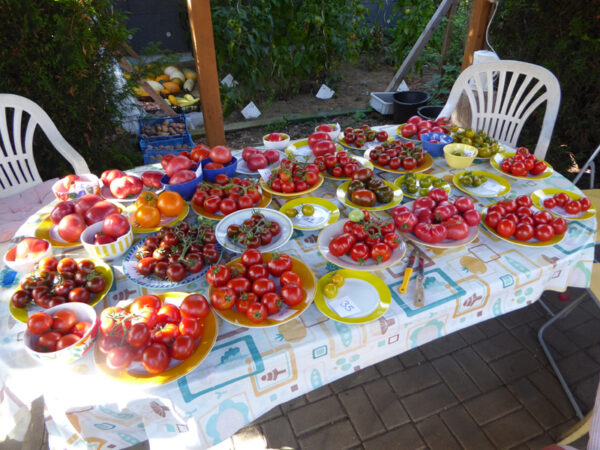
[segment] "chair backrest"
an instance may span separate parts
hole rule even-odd
[[[534,153],[536,157],[544,159],[547,151],[558,112],[561,94],[558,80],[550,71],[543,67],[525,62],[505,60],[470,65],[461,73],[454,84],[446,104],[438,117],[449,117],[456,108],[462,94],[466,93],[471,109],[471,128],[485,131],[488,135],[502,143],[515,147],[524,124],[529,116],[546,101],[546,108],[540,135]]]
[[[72,165],[76,174],[89,173],[89,169],[84,159],[62,136],[47,113],[36,103],[24,97],[12,94],[0,94],[0,197],[4,197],[18,193],[42,182],[33,155],[33,144],[34,134],[38,125],[58,152]],[[12,109],[12,125],[10,127],[8,110]]]

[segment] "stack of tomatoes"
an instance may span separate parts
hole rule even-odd
[[[548,209],[560,208],[570,215],[576,215],[582,212],[586,212],[591,206],[591,201],[586,197],[582,197],[576,200],[571,198],[564,192],[559,192],[550,197],[545,198],[543,202],[544,207]]]
[[[382,144],[373,148],[368,155],[372,162],[379,166],[388,167],[393,170],[402,170],[411,171],[423,165],[425,161],[425,152],[422,148],[418,148],[411,142],[403,143],[397,140],[392,142]]]
[[[336,152],[336,146],[328,132],[320,131],[316,131],[311,134],[308,139],[308,146],[312,151],[315,157],[324,156],[328,154],[332,154]]]
[[[150,191],[143,191],[136,201],[135,221],[138,226],[145,228],[153,228],[159,226],[162,217],[176,217],[181,214],[185,206],[185,202],[179,193],[172,191],[164,191],[159,195]]]
[[[467,238],[470,232],[469,228],[477,226],[481,219],[480,213],[475,209],[473,201],[467,197],[458,197],[452,204],[448,199],[448,193],[441,188],[433,188],[426,197],[421,197],[414,201],[412,211],[406,206],[399,206],[392,211],[392,215],[399,230],[407,233],[411,232],[422,241],[429,244],[438,244],[447,239],[452,240],[461,240]]]
[[[345,151],[341,151],[334,154],[328,154],[325,156],[319,156],[314,159],[314,164],[317,165],[320,172],[326,172],[333,177],[344,178],[351,178],[357,170],[358,170],[364,166],[354,159]]]
[[[125,370],[133,363],[139,361],[149,374],[159,374],[168,368],[172,359],[180,361],[189,358],[197,348],[204,326],[204,320],[210,312],[210,307],[205,297],[198,294],[191,294],[184,298],[180,306],[169,303],[162,303],[159,297],[152,295],[144,295],[135,299],[128,310],[118,307],[110,307],[103,310],[100,317],[100,328],[102,335],[98,343],[99,350],[106,355],[106,363],[112,370]]]
[[[309,164],[305,166],[291,160],[283,158],[280,167],[272,171],[267,184],[273,191],[285,193],[302,193],[318,183],[319,179],[319,167],[315,164]]]
[[[426,133],[433,132],[448,134],[451,125],[449,119],[445,117],[441,117],[436,120],[425,120],[416,115],[409,118],[406,124],[402,126],[401,133],[402,137],[408,139],[416,139],[420,140],[422,135]]]
[[[129,175],[118,169],[105,170],[101,175],[102,184],[107,187],[115,198],[124,199],[137,196],[142,190],[144,185],[141,179],[133,175]]]
[[[254,323],[259,323],[263,321],[270,315],[278,313],[285,304],[291,307],[298,305],[306,299],[306,293],[302,286],[302,280],[299,274],[293,271],[293,261],[289,255],[274,253],[269,261],[265,265],[262,253],[256,249],[248,249],[242,255],[239,261],[235,261],[227,265],[220,264],[210,268],[206,277],[211,287],[210,300],[213,307],[219,310],[227,310],[234,307]],[[279,281],[280,289],[277,285],[276,281]]]
[[[202,208],[207,212],[213,214],[218,212],[227,215],[238,210],[251,208],[260,203],[262,196],[258,183],[249,180],[236,177],[232,179],[225,174],[218,174],[215,179],[215,183],[202,182],[197,186],[196,191],[192,199],[193,204],[198,207]]]
[[[517,150],[515,155],[511,157],[503,159],[500,165],[500,169],[504,172],[520,177],[525,177],[528,175],[537,176],[543,173],[547,169],[547,165],[544,161],[536,159],[534,155],[530,153],[526,147],[519,147]]]
[[[245,147],[242,152],[242,159],[246,162],[247,166],[250,171],[257,171],[266,168],[269,164],[273,164],[279,161],[280,153],[276,150],[272,149],[268,149],[264,151],[253,147]]]
[[[269,245],[276,236],[278,236],[281,230],[279,223],[273,220],[269,220],[261,213],[257,211],[253,211],[251,217],[243,221],[242,225],[234,224],[229,225],[227,229],[227,237],[242,247],[251,248],[257,248],[265,245]]]
[[[93,261],[86,259],[76,261],[70,257],[61,258],[60,262],[57,258],[51,256],[42,259],[38,264],[37,271],[30,274],[21,280],[19,290],[15,291],[11,299],[13,306],[20,308],[26,307],[32,299],[39,306],[45,309],[68,302],[79,302],[88,303],[97,294],[103,291],[106,285],[106,281],[97,270]]]
[[[173,282],[178,282],[184,279],[188,273],[193,274],[198,273],[204,268],[204,264],[215,264],[219,258],[215,234],[211,225],[207,224],[200,224],[196,226],[191,226],[186,222],[182,222],[174,227],[163,227],[157,234],[147,237],[137,250],[135,255],[138,260],[136,268],[139,273],[144,276],[155,276],[160,279],[168,279]]]
[[[402,242],[395,231],[396,229],[395,224],[391,221],[383,222],[371,216],[367,210],[354,210],[350,216],[350,220],[345,222],[343,228],[343,232],[333,237],[329,244],[329,250],[332,255],[339,258],[345,255],[349,255],[352,260],[361,264],[367,264],[372,260],[377,264],[388,261],[391,257],[393,250],[397,248]]]
[[[520,241],[526,242],[535,238],[539,241],[544,242],[551,240],[557,235],[562,235],[568,230],[567,221],[563,218],[556,218],[547,211],[539,211],[532,209],[532,202],[529,196],[522,195],[510,200],[503,200],[489,207],[485,216],[485,224],[496,231],[501,236],[507,238],[513,238]]]
[[[78,321],[76,314],[71,309],[63,309],[56,312],[51,316],[44,312],[33,313],[28,319],[27,324],[27,328],[30,333],[34,335],[39,336],[34,346],[35,351],[44,353],[58,351],[68,347],[78,342],[87,332],[94,325],[90,322],[86,321]]]
[[[359,129],[354,129],[351,127],[347,127],[344,131],[344,139],[347,144],[351,144],[358,148],[362,148],[367,142],[371,142],[377,139],[377,141],[381,142],[385,142],[389,138],[387,131],[380,131],[378,132],[374,130],[368,125],[364,124]]]

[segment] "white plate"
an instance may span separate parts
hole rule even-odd
[[[274,237],[271,243],[265,246],[257,247],[262,252],[272,252],[286,244],[293,234],[293,225],[290,219],[282,213],[275,210],[263,208],[254,208],[250,209],[239,210],[224,217],[217,225],[215,229],[215,233],[218,243],[224,248],[235,253],[243,253],[247,248],[234,242],[227,237],[227,228],[233,224],[241,225],[245,220],[250,218],[254,212],[259,212],[263,214],[267,220],[278,222],[280,226],[280,233]]]
[[[243,150],[237,150],[230,153],[237,158],[238,162],[236,170],[236,173],[252,176],[258,176],[260,175],[258,171],[251,171],[248,167],[246,162],[242,158],[242,154]],[[280,158],[279,160],[267,166],[269,170],[280,166],[281,160],[286,157],[284,153],[280,151],[278,151]],[[254,147],[264,152],[263,145],[259,147]]]

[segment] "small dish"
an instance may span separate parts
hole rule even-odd
[[[319,131],[323,131],[327,133],[334,142],[335,142],[341,132],[341,128],[339,124],[339,123],[334,124],[328,123],[326,124],[322,124],[318,126],[314,129],[315,132]],[[328,126],[332,128],[332,131],[320,130],[318,129],[323,126],[324,125]]]
[[[270,133],[264,136],[263,137],[263,144],[266,149],[273,149],[281,151],[285,149],[289,145],[290,141],[290,137],[289,134],[273,132],[275,133]],[[279,136],[280,140],[269,140],[268,138],[274,135]]]
[[[297,210],[298,214],[294,217],[289,217],[295,229],[307,231],[317,230],[334,223],[339,219],[340,212],[335,204],[325,199],[318,197],[302,197],[288,201],[280,208],[280,212],[284,213],[287,217],[286,211],[293,208]],[[314,213],[309,216],[305,216],[302,211],[302,208],[297,208],[306,205],[311,205],[314,209]]]
[[[526,176],[519,176],[504,172],[501,170],[500,166],[505,158],[509,158],[516,155],[514,152],[500,152],[493,155],[490,160],[490,165],[497,171],[504,176],[516,179],[530,179],[535,180],[544,179],[550,177],[554,174],[554,169],[548,162],[544,161],[547,167],[545,171],[538,175],[532,175],[528,173]],[[539,162],[539,157],[535,159]]]
[[[468,194],[476,197],[493,198],[503,196],[507,194],[511,191],[511,184],[501,176],[490,172],[482,171],[463,171],[456,173],[453,177],[453,184],[460,190]],[[477,176],[482,176],[486,178],[486,181],[479,186],[464,186],[460,181],[461,176],[466,172],[471,172]]]
[[[478,152],[477,148],[469,145],[456,143],[445,145],[443,150],[446,162],[449,167],[456,169],[464,169],[471,165],[474,160],[477,156]]]
[[[123,255],[130,248],[133,243],[133,231],[131,226],[126,234],[117,238],[115,242],[99,245],[94,244],[94,237],[96,233],[102,230],[103,226],[103,222],[101,221],[87,227],[83,232],[81,236],[81,243],[91,257],[109,260],[117,258]]]
[[[56,198],[61,201],[76,200],[84,195],[93,194],[98,195],[100,192],[100,180],[96,175],[89,173],[91,174],[71,175],[55,182],[52,187],[52,190]],[[77,177],[78,179],[71,181],[71,185],[68,190],[66,190],[63,183],[67,177]]]
[[[377,203],[376,206],[368,207],[370,206],[361,206],[354,203],[348,198],[347,193],[348,187],[351,182],[351,180],[341,183],[336,192],[338,201],[349,207],[357,209],[363,209],[371,211],[380,211],[387,210],[399,205],[403,198],[403,193],[402,189],[387,181],[388,180],[383,180],[384,184],[391,188],[393,191],[393,197],[391,201],[385,204],[381,204]]]
[[[16,259],[17,249],[20,243],[10,249],[4,254],[3,259],[4,264],[14,271],[21,273],[27,273],[32,272],[39,261],[45,257],[52,255],[52,245],[47,239],[42,239],[40,240],[46,243],[46,250],[37,254],[34,258]],[[36,238],[24,238],[27,239],[38,239]]]

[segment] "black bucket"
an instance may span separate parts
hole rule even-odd
[[[441,112],[444,106],[436,105],[429,105],[427,106],[423,106],[418,108],[417,113],[422,119],[427,120],[436,120],[438,116]]]
[[[428,93],[421,91],[402,91],[394,93],[393,100],[394,98],[394,105],[393,118],[395,123],[400,124],[405,123],[412,116],[416,115],[419,107],[426,105],[430,98]]]

